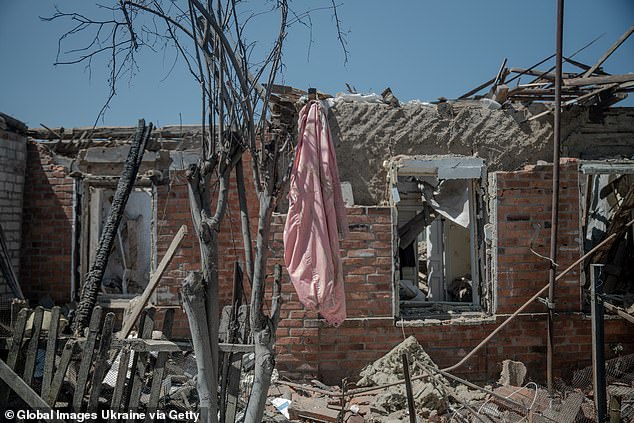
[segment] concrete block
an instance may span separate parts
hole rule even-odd
[[[498,383],[503,386],[515,386],[520,387],[524,385],[524,380],[527,372],[526,368],[524,364],[520,362],[507,359],[502,362],[502,369]]]

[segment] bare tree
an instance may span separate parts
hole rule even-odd
[[[183,297],[193,335],[199,370],[198,385],[205,422],[216,422],[218,405],[218,323],[219,319],[218,286],[218,234],[227,209],[230,172],[236,169],[240,201],[247,276],[252,284],[251,309],[251,328],[255,342],[256,368],[254,384],[246,412],[245,423],[261,423],[271,375],[275,362],[273,349],[280,308],[281,270],[276,267],[273,291],[273,302],[269,316],[264,311],[266,269],[271,217],[290,175],[290,167],[283,169],[279,161],[292,162],[294,134],[286,128],[270,126],[269,102],[274,81],[281,68],[282,48],[289,25],[296,22],[311,27],[310,11],[290,12],[286,0],[267,2],[272,12],[279,13],[279,25],[271,48],[264,54],[245,40],[244,33],[255,12],[245,9],[239,0],[119,0],[114,6],[98,6],[109,16],[104,19],[89,18],[83,14],[58,12],[46,20],[69,18],[75,25],[60,38],[57,64],[85,63],[89,68],[95,56],[105,54],[109,55],[110,95],[100,114],[105,111],[116,92],[117,82],[123,74],[137,73],[136,53],[143,47],[155,49],[169,45],[175,48],[179,56],[201,88],[201,154],[198,163],[190,166],[187,172],[191,215],[201,254],[201,270],[189,275],[184,284]],[[259,210],[255,252],[252,252],[241,157],[246,150],[250,153],[254,183],[259,202]],[[89,30],[91,34],[82,46],[62,52],[62,43]],[[334,0],[329,0],[323,8],[332,10],[338,36],[347,60],[347,52]]]

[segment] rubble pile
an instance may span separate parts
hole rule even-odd
[[[366,387],[383,385],[393,383],[404,379],[403,368],[401,357],[403,353],[407,354],[410,364],[410,375],[413,379],[419,376],[428,376],[423,379],[412,381],[412,387],[416,410],[422,410],[422,414],[428,414],[431,410],[435,410],[442,415],[448,408],[447,389],[451,384],[441,375],[431,375],[422,367],[421,363],[436,367],[432,360],[424,351],[416,339],[412,335],[384,356],[362,370],[360,374],[361,378],[356,385],[360,387]],[[373,405],[377,409],[392,413],[407,408],[407,399],[404,385],[400,384],[385,389],[377,395]]]
[[[464,404],[472,404],[476,407],[486,400],[486,394],[460,385],[454,387],[448,379],[436,372],[430,371],[429,367],[439,369],[415,338],[411,336],[382,357],[365,367],[360,373],[360,378],[353,387],[346,385],[346,391],[342,392],[342,387],[329,387],[313,380],[313,386],[296,384],[280,381],[269,390],[270,405],[267,414],[271,422],[290,421],[313,422],[386,423],[409,422],[408,403],[404,379],[402,355],[406,353],[410,366],[410,377],[415,408],[419,421],[429,421],[448,422],[456,412],[467,411]],[[287,415],[283,416],[279,407],[272,404],[281,404]]]

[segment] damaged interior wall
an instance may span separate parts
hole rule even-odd
[[[459,101],[445,104],[442,108],[431,104],[405,103],[398,107],[391,107],[385,104],[354,102],[338,102],[331,108],[329,116],[334,138],[338,140],[336,150],[339,161],[350,164],[341,168],[341,181],[351,181],[356,204],[375,205],[386,201],[386,173],[382,162],[395,155],[440,154],[476,155],[484,159],[489,172],[515,170],[526,164],[552,160],[552,116],[529,121],[525,119],[542,111],[544,106],[536,103],[527,108],[518,102],[498,110],[487,109],[480,101]],[[634,111],[630,108],[613,108],[596,115],[588,108],[579,107],[568,110],[562,114],[562,157],[576,157],[585,159],[630,158],[634,156]]]

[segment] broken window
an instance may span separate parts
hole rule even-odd
[[[393,208],[395,229],[394,252],[395,309],[396,315],[405,318],[415,318],[422,313],[434,312],[441,314],[450,311],[480,311],[480,243],[482,228],[480,188],[482,184],[484,168],[483,160],[478,158],[449,156],[433,157],[417,156],[413,157],[398,157],[390,162],[391,198]]]
[[[136,187],[132,191],[127,202],[124,214],[118,228],[103,279],[100,294],[110,298],[124,298],[138,295],[143,292],[148,283],[152,266],[153,250],[153,215],[154,211],[152,187]],[[82,216],[83,238],[82,275],[85,275],[90,265],[94,260],[101,233],[107,219],[116,187],[112,186],[100,186],[88,184],[84,192],[84,204]]]
[[[590,270],[590,263],[604,264],[602,272],[604,301],[629,312],[634,314],[634,243],[634,227],[625,228],[625,224],[634,218],[634,161],[588,161],[582,163],[581,169],[586,178],[581,178],[581,198],[583,244],[585,254],[610,234],[621,234],[605,248],[596,253],[591,260],[587,262],[583,272],[584,292],[584,303],[587,308],[589,304]]]

